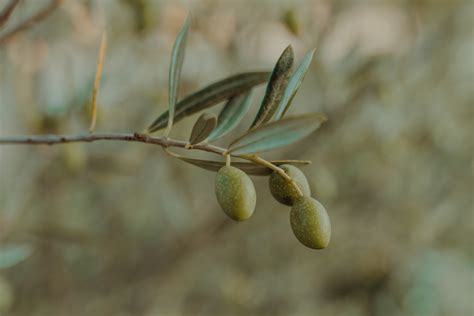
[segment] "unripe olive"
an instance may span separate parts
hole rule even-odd
[[[323,205],[315,199],[311,197],[300,197],[295,203],[291,209],[290,216],[290,222],[294,234],[299,241],[306,246],[315,249],[322,249],[327,247],[329,243],[331,235],[331,226],[329,217]]]
[[[219,204],[226,214],[231,218],[237,221],[242,221],[248,219],[253,214],[256,203],[256,192],[253,182],[247,174],[238,168],[230,166],[223,166],[217,173],[215,184],[215,192]]]
[[[279,174],[277,172],[273,172],[269,178],[269,184],[270,190],[275,199],[281,203],[290,206],[292,206],[294,203],[300,196],[293,184],[285,179]],[[278,166],[282,169],[293,179],[302,192],[304,196],[309,196],[311,195],[309,184],[306,177],[302,171],[296,167],[288,164]]]

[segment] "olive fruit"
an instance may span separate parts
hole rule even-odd
[[[247,174],[238,168],[230,166],[223,166],[217,173],[215,184],[215,192],[219,204],[225,213],[231,218],[237,221],[242,221],[248,219],[253,214],[256,203],[256,192],[253,182]]]
[[[281,203],[290,206],[292,206],[294,203],[300,196],[293,184],[285,179],[279,174],[275,171],[269,176],[269,184],[270,190],[274,198]],[[304,196],[310,196],[310,189],[309,184],[306,177],[302,171],[296,167],[288,164],[278,166],[282,169],[294,180],[302,192]]]
[[[317,249],[323,249],[327,247],[329,243],[331,235],[331,226],[329,217],[323,205],[314,198],[304,196],[295,201],[290,213],[290,221],[293,232],[297,239],[304,245],[310,248]]]

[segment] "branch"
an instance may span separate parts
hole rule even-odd
[[[0,46],[4,45],[7,42],[13,38],[16,34],[29,28],[35,24],[43,20],[49,16],[62,2],[62,0],[51,0],[50,4],[32,16],[21,22],[15,27],[11,30],[0,37]]]
[[[0,28],[7,22],[11,15],[13,11],[20,1],[21,0],[10,0],[10,1],[0,14]]]
[[[153,137],[147,134],[139,133],[105,133],[103,134],[90,134],[68,135],[48,135],[26,136],[18,136],[0,137],[0,145],[51,145],[81,142],[108,141],[120,141],[137,142],[158,145],[164,148],[167,153],[173,156],[172,152],[166,151],[166,148],[171,147],[183,148],[191,150],[198,150],[226,156],[226,165],[230,165],[230,156],[227,149],[203,143],[197,144],[189,148],[189,142],[162,137]],[[253,162],[271,169],[275,171],[286,180],[292,184],[301,197],[304,195],[296,183],[283,169],[264,159],[256,155],[237,155],[236,157]]]
[[[119,141],[138,142],[158,145],[166,148],[171,147],[186,148],[188,142],[162,137],[153,137],[146,134],[138,133],[106,133],[102,134],[90,134],[68,135],[49,135],[27,136],[20,136],[0,137],[0,145],[11,145],[15,144],[20,145],[52,145],[69,143],[80,142],[109,141]],[[203,143],[194,145],[192,149],[209,152],[221,155],[226,151],[225,149],[215,146]]]

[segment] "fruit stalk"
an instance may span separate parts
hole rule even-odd
[[[300,196],[303,196],[303,193],[294,180],[282,169],[268,161],[256,155],[241,155],[243,156],[238,156],[238,157],[251,161],[269,168],[275,171],[287,181],[291,183]]]

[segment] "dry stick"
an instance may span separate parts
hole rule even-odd
[[[102,35],[100,46],[99,53],[98,63],[96,73],[92,94],[91,107],[91,122],[89,130],[90,133],[93,133],[95,129],[97,117],[97,96],[100,88],[100,84],[103,70],[103,66],[105,57],[105,53],[107,45],[107,38],[105,30]]]
[[[2,11],[0,14],[0,28],[7,22],[11,15],[13,11],[20,1],[21,0],[11,0],[7,5]]]
[[[28,18],[19,24],[11,30],[0,37],[0,46],[4,45],[7,42],[15,36],[16,34],[29,28],[35,24],[43,20],[49,16],[62,2],[62,0],[52,0],[49,5],[42,10],[38,12],[34,15]]]

